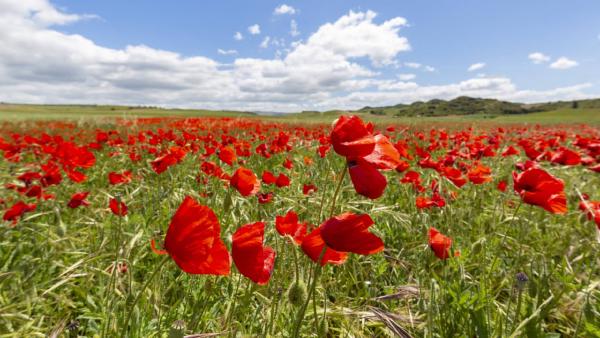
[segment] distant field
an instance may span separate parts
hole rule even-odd
[[[321,113],[294,113],[283,116],[264,116],[247,112],[180,109],[150,108],[139,107],[111,106],[61,105],[30,105],[0,104],[0,120],[60,119],[71,119],[117,117],[144,117],[177,116],[185,117],[212,116],[257,118],[272,121],[296,123],[329,123],[346,111],[337,111]],[[388,115],[381,116],[360,112],[350,112],[361,116],[367,120],[383,123],[414,124],[463,123],[511,123],[552,124],[575,123],[600,124],[600,109],[560,109],[546,112],[512,115],[473,115],[422,117],[396,117]]]

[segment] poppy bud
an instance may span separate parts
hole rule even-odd
[[[182,338],[184,337],[184,333],[186,326],[184,321],[182,320],[178,320],[174,321],[169,331],[169,333],[168,337],[171,338]]]
[[[321,325],[320,323],[318,331],[318,337],[327,337],[328,335],[328,328],[329,330],[328,322],[325,318],[321,321]]]
[[[517,289],[522,290],[523,290],[528,281],[528,279],[527,275],[523,272],[520,272],[515,275],[516,280],[516,285]]]
[[[307,295],[307,291],[306,286],[303,281],[292,282],[287,292],[288,299],[290,303],[294,306],[300,306],[306,301]]]

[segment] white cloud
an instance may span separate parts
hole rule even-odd
[[[275,15],[280,15],[287,14],[292,15],[296,13],[296,9],[294,7],[284,4],[282,4],[275,9],[274,12]]]
[[[419,85],[407,74],[400,74],[396,80],[382,79],[383,74],[370,67],[396,62],[401,53],[410,49],[409,41],[400,35],[399,29],[407,23],[402,17],[378,23],[373,12],[351,12],[330,23],[324,24],[305,40],[298,40],[288,45],[281,39],[270,38],[269,45],[278,47],[278,58],[252,58],[236,57],[231,63],[223,64],[202,55],[186,57],[171,51],[161,50],[142,45],[132,45],[121,48],[106,48],[83,36],[55,30],[52,26],[82,20],[82,15],[63,13],[44,0],[0,0],[0,27],[12,27],[0,31],[0,101],[38,103],[80,103],[171,106],[222,109],[283,111],[342,108],[357,108],[367,105],[384,105],[436,98],[449,98],[464,95],[533,101],[585,98],[591,85],[586,83],[543,91],[520,90],[509,78],[475,78],[456,83],[433,85]],[[367,58],[371,63],[357,62]],[[420,69],[425,70],[427,66],[419,65]]]
[[[217,52],[222,55],[234,55],[238,53],[238,51],[233,49],[228,50],[218,49]]]
[[[242,40],[243,38],[243,36],[241,32],[236,32],[234,35],[234,39],[238,41]]]
[[[253,35],[257,35],[260,34],[260,26],[258,24],[254,24],[254,25],[248,27],[248,32]]]
[[[412,80],[416,78],[416,75],[414,74],[399,74],[397,75],[398,79],[399,79],[403,81],[407,81]]]
[[[269,43],[271,39],[269,36],[266,36],[262,41],[260,45],[261,48],[268,48],[269,44]]]
[[[469,66],[467,70],[467,71],[471,72],[474,71],[479,70],[485,67],[486,65],[485,63],[479,62],[481,63],[476,63]]]
[[[578,66],[578,62],[577,62],[566,57],[561,57],[554,62],[550,64],[550,68],[555,69],[562,69],[560,70],[572,68]]]
[[[290,35],[294,37],[298,36],[300,33],[298,30],[298,25],[297,23],[293,18],[290,22]]]
[[[533,52],[528,55],[528,58],[535,64],[541,64],[550,61],[550,57],[540,52]]]
[[[417,69],[421,68],[423,66],[419,63],[413,62],[405,62],[404,64],[405,66],[410,68]]]
[[[430,66],[425,66],[424,69],[425,71],[430,72],[434,72],[436,69],[434,67]]]
[[[407,39],[398,35],[400,28],[407,25],[407,21],[403,17],[397,17],[389,20],[379,25],[372,23],[377,14],[371,11],[363,12],[356,12],[350,11],[348,15],[343,16],[334,23],[328,23],[321,26],[307,41],[307,45],[315,49],[327,50],[335,54],[342,55],[350,58],[354,58],[366,56],[369,57],[373,64],[390,64],[398,53],[410,50],[410,45]]]

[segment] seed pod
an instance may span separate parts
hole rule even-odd
[[[293,282],[290,286],[287,293],[288,295],[288,299],[293,306],[301,306],[306,300],[307,296],[307,292],[306,285],[301,281]]]

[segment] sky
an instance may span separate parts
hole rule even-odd
[[[600,97],[600,0],[504,0],[500,1],[452,0],[327,0],[280,1],[104,0],[0,0],[0,101],[19,103],[66,103],[148,105],[170,107],[282,112],[309,110],[349,109],[405,103],[436,98],[449,99],[463,95],[494,98],[520,102],[537,102]]]

